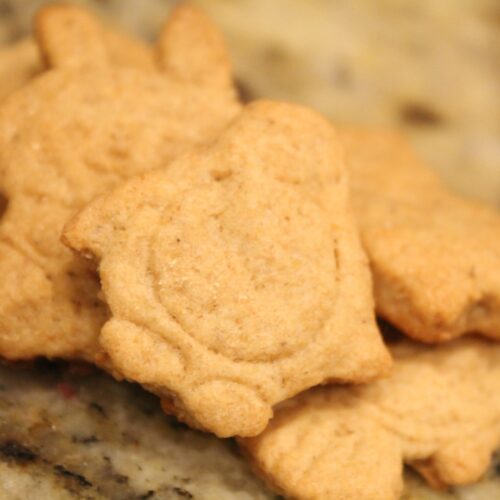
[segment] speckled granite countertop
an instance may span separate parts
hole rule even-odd
[[[439,170],[452,187],[500,206],[500,4],[497,0],[362,0],[355,2],[348,0],[199,0],[224,30],[234,57],[237,75],[247,96],[261,95],[294,100],[314,106],[338,122],[396,126],[406,131],[423,157]],[[269,499],[276,498],[261,482],[254,478],[231,441],[224,441],[187,429],[161,414],[157,400],[134,386],[116,382],[94,370],[80,375],[63,364],[44,363],[34,366],[0,367],[0,499],[218,499]],[[89,4],[109,18],[147,38],[152,38],[173,1],[161,0],[81,0],[74,3]],[[500,500],[500,461],[499,457],[481,484],[446,492],[432,492],[414,475],[407,471],[404,500]],[[0,42],[7,43],[27,33],[32,13],[42,0],[0,0]]]
[[[269,500],[278,498],[253,476],[231,440],[220,440],[210,435],[194,431],[163,414],[156,398],[131,384],[118,383],[91,367],[73,367],[63,364],[41,362],[31,366],[0,366],[0,499],[17,500],[115,499],[120,500],[145,499],[248,500]],[[407,472],[404,500],[491,500],[498,498],[500,457],[482,484],[443,493],[430,492],[416,475]]]
[[[46,362],[33,367],[0,367],[0,499],[47,499],[54,500],[70,498],[95,499],[178,499],[263,500],[275,498],[251,473],[247,465],[239,456],[233,442],[216,439],[209,435],[193,431],[164,415],[160,409],[157,398],[130,384],[120,384],[88,366],[89,373],[75,374],[75,368]]]

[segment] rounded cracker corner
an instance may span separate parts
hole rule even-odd
[[[94,260],[100,255],[100,252],[96,252],[94,244],[90,244],[90,239],[93,232],[94,223],[88,213],[92,211],[92,208],[85,207],[78,211],[64,226],[61,234],[60,241],[67,247],[74,252],[87,259]]]
[[[46,67],[66,68],[70,69],[92,67],[107,67],[109,62],[106,53],[103,27],[100,20],[90,11],[78,6],[62,3],[55,3],[42,6],[36,13],[33,22],[33,29],[36,41],[40,51],[41,57]]]
[[[190,2],[181,2],[172,9],[162,28],[156,44],[157,60],[163,71],[172,75],[182,81],[199,84],[218,89],[224,93],[228,93],[232,98],[237,99],[237,91],[233,80],[232,65],[223,35],[209,16],[201,9]]]
[[[47,34],[54,29],[64,17],[66,22],[67,23],[76,17],[89,20],[96,22],[93,16],[86,10],[78,6],[62,2],[60,3],[51,3],[41,6],[34,15],[33,20],[33,29],[36,40],[43,45],[46,40]],[[55,25],[53,21],[57,21]]]
[[[272,118],[271,123],[282,124],[287,124],[294,123],[297,128],[307,132],[309,127],[321,128],[336,136],[336,130],[332,123],[318,111],[306,106],[286,101],[282,101],[267,99],[258,99],[248,104],[245,108],[244,113],[248,115],[266,116]]]
[[[304,161],[324,160],[328,158],[331,165],[341,165],[342,178],[346,178],[345,157],[343,146],[332,123],[320,113],[308,107],[287,102],[264,99],[258,99],[245,106],[243,110],[236,118],[233,123],[237,135],[246,130],[248,135],[253,137],[261,136],[264,143],[276,136],[286,136],[286,142],[293,147],[295,157],[299,162]],[[285,141],[279,141],[281,145]]]

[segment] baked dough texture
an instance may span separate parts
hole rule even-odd
[[[368,385],[353,387],[328,387],[313,389],[279,406],[268,428],[258,437],[240,440],[241,446],[262,476],[276,489],[291,498],[302,500],[398,500],[403,488],[403,462],[415,468],[432,487],[439,488],[449,485],[461,485],[477,481],[487,469],[493,453],[500,443],[500,345],[477,339],[461,339],[444,345],[429,347],[406,340],[393,346],[394,368],[391,377]]]
[[[271,416],[273,405],[315,385],[332,381],[366,382],[386,372],[391,362],[375,323],[370,275],[349,208],[347,179],[342,148],[330,123],[312,111],[295,105],[260,100],[247,107],[213,144],[179,158],[163,170],[143,175],[92,202],[65,229],[64,240],[78,252],[98,260],[104,296],[112,314],[101,333],[100,342],[116,375],[138,382],[162,397],[164,408],[192,425],[222,436],[251,436],[262,432]]]
[[[346,149],[351,178],[353,204],[363,243],[371,265],[374,281],[377,312],[409,336],[424,342],[444,342],[468,333],[476,333],[500,341],[500,214],[488,206],[461,198],[447,191],[437,176],[418,159],[405,139],[396,133],[342,128],[339,133]]]
[[[106,306],[98,299],[99,285],[96,273],[59,242],[62,228],[72,214],[92,199],[130,176],[164,166],[177,155],[210,140],[217,135],[240,109],[232,84],[229,62],[221,36],[208,19],[194,7],[182,4],[174,10],[164,27],[155,50],[156,66],[149,69],[119,62],[108,51],[102,25],[85,11],[72,6],[50,5],[41,10],[36,19],[35,30],[40,51],[49,68],[6,99],[0,110],[0,192],[8,202],[0,220],[0,353],[7,359],[26,359],[39,356],[94,359],[98,333],[107,316]]]

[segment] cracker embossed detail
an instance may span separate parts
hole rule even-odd
[[[106,306],[98,299],[99,285],[95,272],[62,245],[60,239],[63,226],[73,213],[96,196],[130,176],[164,166],[177,155],[214,138],[239,110],[224,45],[218,32],[198,10],[188,5],[181,5],[175,9],[165,26],[155,49],[157,64],[153,66],[153,53],[142,47],[136,52],[126,43],[119,53],[108,49],[106,32],[92,16],[79,8],[61,5],[50,5],[39,11],[35,27],[39,46],[49,68],[7,98],[0,112],[0,191],[7,200],[7,207],[0,220],[0,355],[13,360],[40,356],[94,359],[99,331],[107,316]],[[132,63],[145,51],[144,64]]]
[[[104,295],[112,316],[103,329],[99,340],[117,374],[141,383],[164,398],[164,407],[192,424],[222,436],[254,435],[263,430],[272,413],[271,406],[313,385],[332,380],[367,381],[385,372],[391,362],[375,324],[369,272],[349,210],[347,181],[342,150],[331,124],[313,112],[293,105],[262,101],[249,105],[212,145],[179,158],[163,170],[140,176],[90,204],[66,228],[64,238],[78,252],[97,257]]]

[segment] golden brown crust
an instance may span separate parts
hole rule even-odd
[[[387,371],[390,361],[374,321],[370,277],[348,206],[348,191],[342,151],[331,124],[310,110],[287,104],[259,101],[247,106],[241,114],[210,147],[175,160],[168,168],[131,181],[90,204],[65,229],[65,240],[76,250],[99,260],[104,295],[113,315],[101,332],[100,341],[119,373],[150,388],[163,397],[175,396],[165,406],[196,426],[223,436],[256,434],[262,431],[271,415],[271,406],[309,387],[332,380],[367,381]]]
[[[443,342],[467,333],[477,333],[500,340],[500,215],[494,209],[455,196],[447,191],[433,172],[421,163],[403,137],[393,133],[341,128],[340,133],[346,149],[350,168],[354,207],[364,246],[370,261],[374,278],[377,312],[410,336],[425,342]]]
[[[500,346],[479,340],[459,340],[446,345],[430,348],[404,341],[393,347],[395,365],[391,377],[365,386],[319,388],[309,391],[278,407],[270,424],[263,434],[254,438],[240,440],[241,445],[265,479],[290,497],[301,500],[397,500],[402,490],[403,461],[419,471],[432,487],[467,484],[478,480],[487,469],[492,454],[500,442],[500,394],[497,387],[500,376]]]
[[[96,19],[76,7],[49,6],[43,9],[38,19],[38,35],[52,67],[8,98],[0,111],[0,190],[8,200],[7,208],[0,221],[0,271],[2,275],[0,298],[0,355],[10,359],[25,359],[37,356],[94,358],[99,330],[107,316],[106,306],[98,299],[99,284],[95,272],[60,243],[61,228],[72,214],[92,198],[132,175],[163,166],[181,152],[210,140],[240,111],[231,88],[199,85],[197,81],[183,81],[163,70],[113,65],[113,59],[105,49],[107,38]],[[185,22],[182,29],[191,29]],[[183,62],[188,66],[192,63],[187,59]]]

